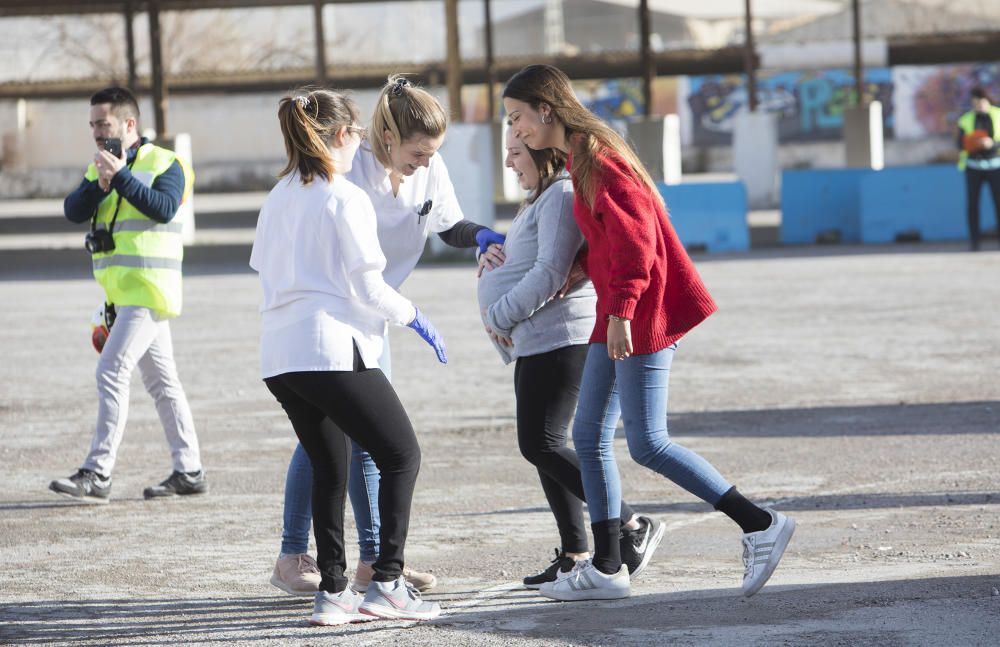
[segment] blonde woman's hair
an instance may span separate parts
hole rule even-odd
[[[647,170],[629,145],[618,133],[585,107],[576,96],[567,75],[559,69],[549,65],[536,64],[525,67],[511,78],[504,89],[503,96],[527,103],[536,111],[543,102],[550,107],[552,118],[557,119],[565,126],[567,139],[570,144],[572,155],[572,170],[576,193],[581,196],[588,206],[592,206],[597,188],[600,163],[598,157],[599,153],[610,151],[618,154],[627,162],[637,180],[646,185],[662,204],[662,198]]]
[[[303,184],[310,184],[317,175],[327,181],[331,180],[336,171],[328,145],[341,128],[354,126],[359,122],[360,114],[356,105],[349,97],[334,91],[307,87],[298,89],[281,99],[278,110],[279,121],[288,159],[287,164],[277,177],[282,178],[298,170]]]
[[[448,125],[448,117],[438,101],[427,91],[412,84],[403,74],[390,75],[377,100],[369,131],[369,143],[376,158],[386,168],[392,167],[389,151],[389,144],[385,136],[386,131],[390,132],[397,143],[401,143],[415,136],[421,135],[436,138],[444,134]]]

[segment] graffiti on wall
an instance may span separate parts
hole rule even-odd
[[[618,122],[643,115],[644,111],[641,80],[636,78],[623,78],[625,79],[573,80],[574,91],[585,106],[603,119],[613,122]],[[673,114],[677,113],[677,79],[670,77],[662,77],[654,80],[652,113],[658,115]],[[485,85],[465,85],[462,92],[464,117],[466,122],[481,122],[487,120],[487,98]],[[496,84],[496,103],[502,106],[501,94],[503,89],[503,84]]]
[[[758,109],[779,115],[779,140],[785,142],[836,139],[841,138],[844,110],[852,104],[855,91],[853,75],[844,69],[811,72],[781,72],[761,74],[758,79]],[[737,75],[689,77],[687,103],[691,121],[692,142],[696,145],[730,145],[735,115],[747,104],[745,77]],[[863,91],[867,100],[879,100],[882,104],[885,135],[890,137],[894,124],[892,75],[888,68],[866,69]]]
[[[927,66],[901,66],[893,69],[893,76],[898,109],[896,136],[901,139],[912,139],[955,132],[957,119],[963,113],[970,109],[969,92],[975,85],[985,88],[995,102],[1000,100],[1000,63]]]

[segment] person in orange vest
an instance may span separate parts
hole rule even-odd
[[[967,213],[971,251],[978,251],[980,246],[980,197],[984,183],[988,185],[992,196],[997,222],[1000,229],[1000,147],[997,143],[997,138],[1000,134],[1000,107],[994,106],[986,90],[976,86],[970,92],[972,108],[958,119],[958,145],[960,149],[959,167],[965,174],[967,193]]]

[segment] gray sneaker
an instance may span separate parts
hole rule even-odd
[[[360,613],[358,609],[364,598],[349,586],[336,594],[324,591],[318,591],[315,595],[314,609],[309,621],[310,625],[331,626],[357,622],[367,622],[373,620],[371,616]]]
[[[423,601],[418,591],[406,581],[404,577],[401,576],[392,582],[371,581],[359,610],[361,613],[381,618],[407,620],[430,620],[439,616],[441,612],[439,605],[434,602]]]
[[[173,471],[171,475],[158,485],[145,488],[143,492],[144,498],[148,499],[177,496],[204,494],[208,492],[208,485],[203,469],[196,472],[187,472]]]
[[[81,468],[74,474],[66,478],[50,481],[49,489],[59,494],[85,502],[105,504],[109,502],[110,493],[112,481],[110,476],[105,478],[91,470]]]
[[[765,530],[743,534],[743,560],[745,569],[742,588],[744,597],[750,597],[762,588],[774,572],[791,538],[795,528],[795,521],[781,513],[767,509],[772,517],[772,525]]]

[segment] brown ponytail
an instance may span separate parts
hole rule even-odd
[[[283,98],[279,103],[278,116],[288,161],[277,177],[282,178],[298,170],[303,184],[310,184],[317,175],[328,182],[336,172],[329,148],[329,143],[341,128],[351,126],[359,122],[359,112],[353,100],[339,93],[323,89],[302,88]]]

